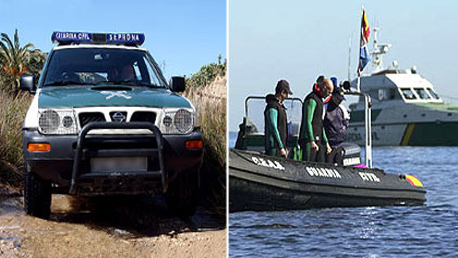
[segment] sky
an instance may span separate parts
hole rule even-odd
[[[114,32],[141,32],[145,34],[145,42],[142,47],[148,49],[162,69],[167,80],[172,76],[189,76],[195,73],[204,65],[217,62],[220,54],[224,60],[226,56],[226,0],[201,0],[197,1],[175,0],[81,0],[20,0],[0,0],[1,19],[0,26],[0,32],[8,34],[13,40],[14,30],[18,29],[20,44],[33,43],[36,48],[48,53],[56,45],[51,43],[51,35],[53,31]]]
[[[282,1],[272,0],[230,0],[228,6],[229,103],[229,131],[236,131],[244,113],[244,99],[249,95],[265,96],[268,92],[273,92],[278,79],[285,79],[289,81],[295,97],[304,98],[310,91],[313,83],[319,75],[337,76],[340,80],[348,78],[349,42],[351,38],[350,72],[352,80],[356,77],[362,8],[364,5],[371,30],[370,49],[372,51],[373,27],[379,27],[378,39],[380,43],[391,43],[392,47],[384,58],[385,65],[390,65],[396,59],[401,69],[409,69],[415,64],[419,73],[433,83],[436,90],[446,102],[458,102],[457,66],[458,54],[456,47],[458,40],[458,1],[451,0],[431,1],[418,0],[400,1],[389,0],[381,1],[358,1],[326,0],[318,1],[286,0]],[[363,72],[370,72],[370,64]]]

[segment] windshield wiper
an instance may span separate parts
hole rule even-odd
[[[59,86],[76,85],[93,85],[93,83],[82,82],[76,81],[63,80],[59,81],[55,81],[44,84],[44,86]]]
[[[141,82],[137,85],[143,86],[155,88],[165,88],[165,86],[164,86],[153,84],[148,83],[144,82]]]
[[[153,84],[152,84],[145,82],[133,80],[117,80],[119,81],[112,80],[108,80],[110,81],[101,81],[97,83],[96,84],[96,85],[105,84],[116,84],[132,86],[142,86],[158,88],[164,87],[165,86],[161,86]]]
[[[115,84],[126,85],[133,86],[137,84],[137,82],[132,80],[110,80],[108,81],[101,81],[96,83],[96,85],[105,84]]]

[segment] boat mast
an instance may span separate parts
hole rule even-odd
[[[364,97],[365,103],[365,164],[367,168],[372,168],[372,143],[371,120],[371,98],[369,94],[361,91],[361,77],[362,69],[360,72],[358,67],[358,72],[356,92],[352,93],[355,95],[359,95]],[[363,25],[367,23],[365,14],[364,7],[362,7],[363,15],[361,26],[361,34],[360,47],[362,47],[363,41]],[[361,62],[361,51],[360,49],[359,58],[359,62]],[[368,37],[367,40],[368,42]]]
[[[349,49],[348,64],[348,81],[350,81],[350,77],[351,71],[350,73],[351,59],[351,49],[352,41],[352,37],[350,37],[349,40]]]
[[[393,46],[389,43],[383,43],[379,44],[378,41],[378,32],[380,29],[376,27],[374,27],[373,32],[374,41],[373,42],[373,47],[374,49],[372,53],[373,72],[374,73],[378,72],[383,70],[383,61],[382,56],[386,54],[391,46]]]

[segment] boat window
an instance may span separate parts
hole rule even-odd
[[[261,99],[249,99],[248,106],[248,116],[246,122],[246,126],[247,128],[245,129],[247,134],[263,134],[264,130],[264,118],[263,113],[266,104],[264,99],[259,98]]]
[[[288,130],[292,135],[297,137],[299,134],[300,126],[302,118],[302,103],[300,100],[296,99],[288,99],[284,101],[285,108],[286,106],[287,116],[288,126]]]
[[[435,99],[440,99],[440,98],[436,92],[431,88],[427,88],[427,89],[431,96]]]
[[[368,93],[372,100],[382,101],[386,101],[396,99],[402,99],[396,89],[386,88],[383,88],[379,89],[372,89],[368,91],[365,92]],[[364,102],[364,98],[363,96],[360,100],[360,102]]]
[[[414,89],[418,95],[421,99],[430,99],[430,96],[429,96],[424,88],[416,88]]]
[[[416,97],[413,92],[410,88],[402,88],[400,89],[405,99],[409,100],[416,99]]]
[[[400,98],[395,89],[378,89],[378,100],[383,101],[389,100],[398,99]]]
[[[265,98],[252,97],[248,101],[248,118],[246,122],[246,134],[264,134],[264,118],[263,113],[266,105]],[[300,124],[302,116],[302,103],[300,99],[287,99],[283,102],[286,108],[288,124],[290,132],[295,136],[298,136]]]
[[[379,100],[379,94],[378,89],[372,89],[367,92],[373,101],[374,100]],[[363,100],[364,102],[364,97]]]

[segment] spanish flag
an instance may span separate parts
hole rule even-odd
[[[360,50],[360,54],[358,70],[358,75],[360,75],[364,68],[370,60],[370,57],[368,52],[367,45],[369,41],[370,30],[369,25],[366,14],[364,8],[363,8],[361,24],[361,31]]]

